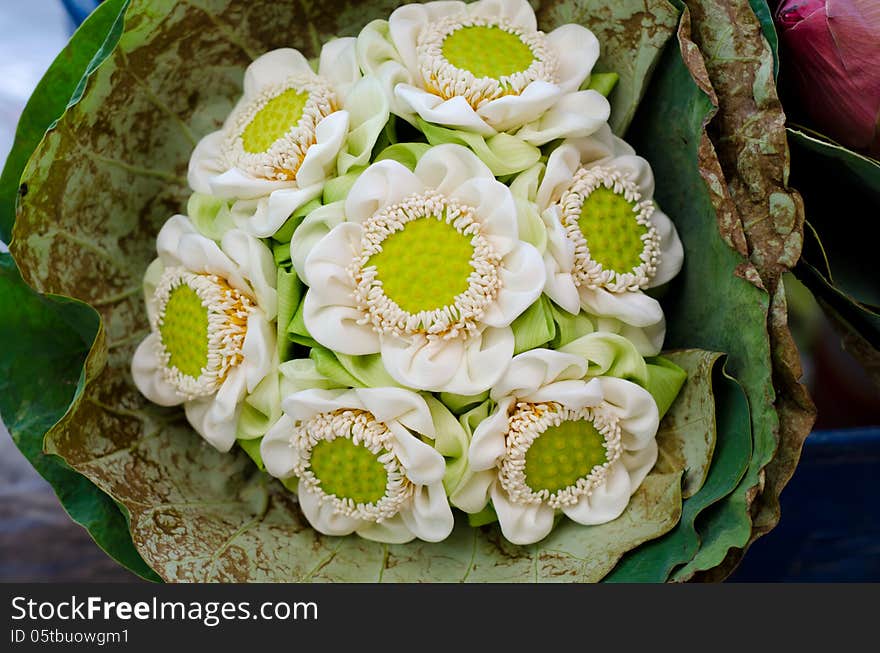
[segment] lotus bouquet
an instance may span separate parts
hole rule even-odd
[[[786,152],[776,107],[762,108],[758,120],[782,150],[753,175],[750,200],[766,197],[773,225],[746,223],[736,167],[723,170],[705,125],[730,89],[710,76],[694,38],[689,8],[657,3],[543,3],[538,13],[524,0],[290,7],[218,1],[204,5],[110,0],[85,23],[71,42],[74,63],[58,60],[43,83],[70,90],[59,118],[52,105],[29,107],[3,181],[17,191],[12,257],[4,256],[0,305],[16,316],[2,328],[23,342],[1,362],[8,378],[0,408],[18,445],[53,483],[69,510],[113,557],[144,577],[167,580],[501,580],[654,581],[722,578],[778,516],[777,499],[813,417],[787,330],[781,272],[795,263],[802,220],[797,195],[784,187]],[[730,15],[708,17],[700,4],[693,11],[704,41],[720,38]],[[726,114],[723,159],[751,127]],[[758,16],[744,3],[753,48],[766,46]],[[761,70],[737,60],[759,86]],[[756,59],[773,66],[769,48]]]

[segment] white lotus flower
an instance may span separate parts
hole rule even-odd
[[[599,92],[577,90],[590,74],[599,54],[599,41],[586,27],[567,23],[548,34],[538,31],[535,14],[526,0],[481,0],[469,4],[447,1],[405,5],[395,10],[387,21],[373,21],[358,36],[358,58],[363,70],[381,81],[394,113],[413,123],[416,115],[428,122],[489,137],[501,132],[514,133],[526,143],[541,145],[555,139],[586,136],[596,130],[610,115],[610,104]]]
[[[273,321],[277,312],[276,276],[272,254],[262,242],[238,229],[227,231],[220,245],[198,233],[187,217],[177,214],[166,222],[157,237],[158,258],[148,267],[144,284],[151,333],[137,348],[131,367],[136,386],[150,401],[163,406],[184,405],[187,418],[195,430],[218,450],[228,451],[235,441],[242,402],[278,364]]]
[[[544,283],[544,267],[537,249],[519,240],[516,209],[509,189],[470,151],[458,145],[440,145],[424,154],[413,171],[390,159],[373,164],[355,181],[344,204],[344,221],[317,242],[296,232],[291,243],[292,258],[308,288],[303,309],[305,325],[314,339],[329,349],[348,355],[380,354],[385,368],[398,383],[411,388],[471,395],[487,390],[500,377],[514,353],[514,335],[510,324],[540,296]],[[317,226],[310,221],[305,227],[315,233]],[[331,225],[336,211],[326,211]]]
[[[587,364],[582,356],[538,348],[518,355],[490,395],[498,407],[475,430],[468,454],[472,474],[465,488],[456,491],[455,505],[469,513],[479,512],[491,500],[505,538],[516,544],[532,544],[550,534],[558,510],[579,524],[592,525],[608,522],[620,516],[657,459],[658,449],[655,438],[659,423],[658,408],[651,394],[639,386],[623,379],[602,376],[586,380]]]
[[[547,271],[545,293],[563,309],[575,315],[582,309],[600,318],[612,318],[647,334],[648,350],[640,349],[645,356],[659,353],[665,333],[665,320],[659,302],[641,291],[669,282],[679,271],[683,261],[683,248],[672,222],[653,201],[654,179],[649,163],[635,154],[633,149],[605,126],[591,137],[566,140],[550,154],[536,197],[537,206],[549,234],[543,256]]]
[[[273,235],[297,208],[320,196],[326,181],[356,165],[367,165],[372,147],[388,119],[388,103],[378,82],[361,76],[356,59],[354,37],[329,41],[322,47],[317,75],[299,51],[288,48],[268,52],[252,62],[245,72],[243,95],[221,129],[203,138],[194,150],[190,161],[188,179],[193,190],[233,201],[231,212],[237,227],[262,238]]]
[[[372,388],[345,390],[310,389],[289,395],[282,400],[283,416],[267,433],[261,444],[261,455],[269,474],[282,479],[296,479],[298,499],[302,510],[311,525],[320,532],[329,535],[357,534],[368,539],[390,543],[405,543],[415,538],[435,542],[445,539],[453,529],[453,517],[443,485],[445,462],[443,456],[423,440],[435,438],[435,428],[428,405],[418,394],[399,388]]]

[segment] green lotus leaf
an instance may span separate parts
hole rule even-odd
[[[294,13],[267,2],[132,0],[120,40],[89,78],[80,96],[38,146],[22,176],[29,192],[21,197],[11,249],[26,281],[36,290],[75,297],[98,309],[103,325],[75,394],[65,415],[46,437],[46,451],[60,456],[128,510],[132,542],[145,561],[166,580],[596,580],[607,574],[627,551],[672,531],[680,518],[682,469],[654,470],[636,494],[623,517],[590,529],[565,522],[540,544],[519,548],[503,541],[495,525],[472,530],[463,522],[445,543],[385,546],[358,539],[321,537],[305,523],[291,494],[259,471],[245,452],[221,455],[202,442],[186,424],[181,411],[153,407],[134,389],[128,370],[132,350],[147,332],[140,288],[143,271],[154,255],[154,237],[163,222],[187,203],[186,164],[196,138],[218,127],[238,95],[243,69],[256,54],[293,43],[312,56],[328,36],[353,34],[371,18],[386,15],[396,2],[300,3]],[[728,370],[742,386],[749,404],[717,402],[718,441],[727,440],[738,456],[747,458],[752,449],[749,437],[729,437],[732,432],[754,436],[757,457],[735,490],[692,521],[709,553],[696,566],[705,570],[708,558],[722,560],[730,548],[744,546],[751,534],[749,500],[776,441],[767,325],[769,297],[751,278],[748,263],[727,238],[731,205],[720,166],[703,129],[715,110],[700,54],[688,39],[686,14],[677,42],[662,48],[676,26],[677,13],[667,2],[543,2],[538,16],[544,30],[571,19],[589,25],[604,43],[601,65],[621,75],[611,98],[618,131],[630,121],[643,94],[642,109],[628,136],[654,166],[658,200],[678,224],[688,263],[665,297],[671,346],[728,352]],[[52,415],[41,390],[25,385],[38,414]],[[697,500],[713,479],[711,466],[701,489],[689,501]],[[365,371],[336,361],[354,379]],[[67,339],[74,329],[64,321],[57,328]],[[84,342],[91,343],[99,329],[93,325]],[[657,66],[650,88],[647,76]]]

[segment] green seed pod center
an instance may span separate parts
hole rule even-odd
[[[357,504],[367,504],[376,503],[385,495],[388,476],[384,465],[377,459],[377,455],[362,445],[356,444],[349,438],[339,437],[332,440],[321,440],[312,448],[310,466],[324,493],[343,499],[350,499]]]
[[[473,269],[471,261],[474,251],[470,237],[461,233],[453,226],[435,217],[426,217],[407,222],[402,229],[388,236],[381,244],[382,250],[370,257],[367,264],[376,266],[378,279],[382,282],[384,293],[403,310],[415,314],[454,304],[456,297],[469,288],[469,277]]]
[[[310,94],[306,92],[301,92],[294,89],[288,89],[268,101],[263,108],[259,110],[242,132],[242,146],[245,151],[252,154],[265,153],[277,140],[285,135],[289,130],[297,125],[302,115]]]
[[[181,285],[171,290],[159,330],[162,343],[169,355],[169,364],[183,374],[197,379],[208,364],[208,312],[198,294],[187,285]]]
[[[620,273],[625,273],[631,271],[642,263],[640,256],[646,247],[641,237],[648,233],[648,227],[637,222],[638,214],[636,206],[621,195],[606,187],[601,186],[591,192],[584,201],[578,223],[587,243],[591,258],[605,269]]]
[[[455,67],[469,72],[478,78],[486,77],[497,79],[527,70],[535,60],[532,49],[516,35],[496,26],[466,26],[458,29],[444,39],[442,46],[442,52],[445,59]]]
[[[586,420],[563,421],[559,426],[550,426],[532,443],[525,455],[525,476],[527,485],[535,492],[546,490],[551,494],[572,486],[581,478],[587,477],[596,466],[607,462],[607,452],[605,446],[605,438],[597,430],[591,422]]]

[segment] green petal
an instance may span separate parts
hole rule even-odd
[[[439,401],[427,392],[421,394],[428,405],[435,428],[434,448],[446,458],[446,469],[443,480],[444,487],[448,494],[452,493],[462,480],[467,471],[468,466],[467,455],[469,444],[468,436],[455,416]]]
[[[431,145],[450,143],[462,145],[471,149],[489,168],[496,177],[500,177],[521,172],[538,162],[541,156],[539,149],[510,134],[500,133],[487,139],[477,134],[438,126],[417,118],[418,127],[425,135]]]
[[[550,302],[545,296],[542,296],[511,324],[515,339],[514,355],[546,345],[556,336],[556,329],[552,312],[549,306]]]
[[[193,193],[188,200],[186,210],[188,216],[199,231],[207,237],[217,241],[221,240],[224,233],[235,226],[230,210],[229,201],[209,195],[198,193]]]
[[[659,357],[647,359],[647,381],[645,387],[653,396],[658,407],[661,420],[678,395],[687,378],[687,372],[667,358]]]
[[[384,160],[392,160],[397,161],[411,170],[414,170],[418,160],[432,147],[425,143],[396,143],[385,148],[375,157],[374,162],[378,162]]]
[[[645,387],[648,382],[648,370],[645,361],[628,339],[615,334],[598,332],[583,336],[560,348],[559,351],[577,355],[582,357],[587,361],[588,367],[587,376],[611,376],[626,379]]]
[[[593,73],[588,79],[588,84],[583,88],[590,90],[594,90],[602,94],[603,96],[608,97],[619,81],[619,74],[612,72],[608,73]]]

